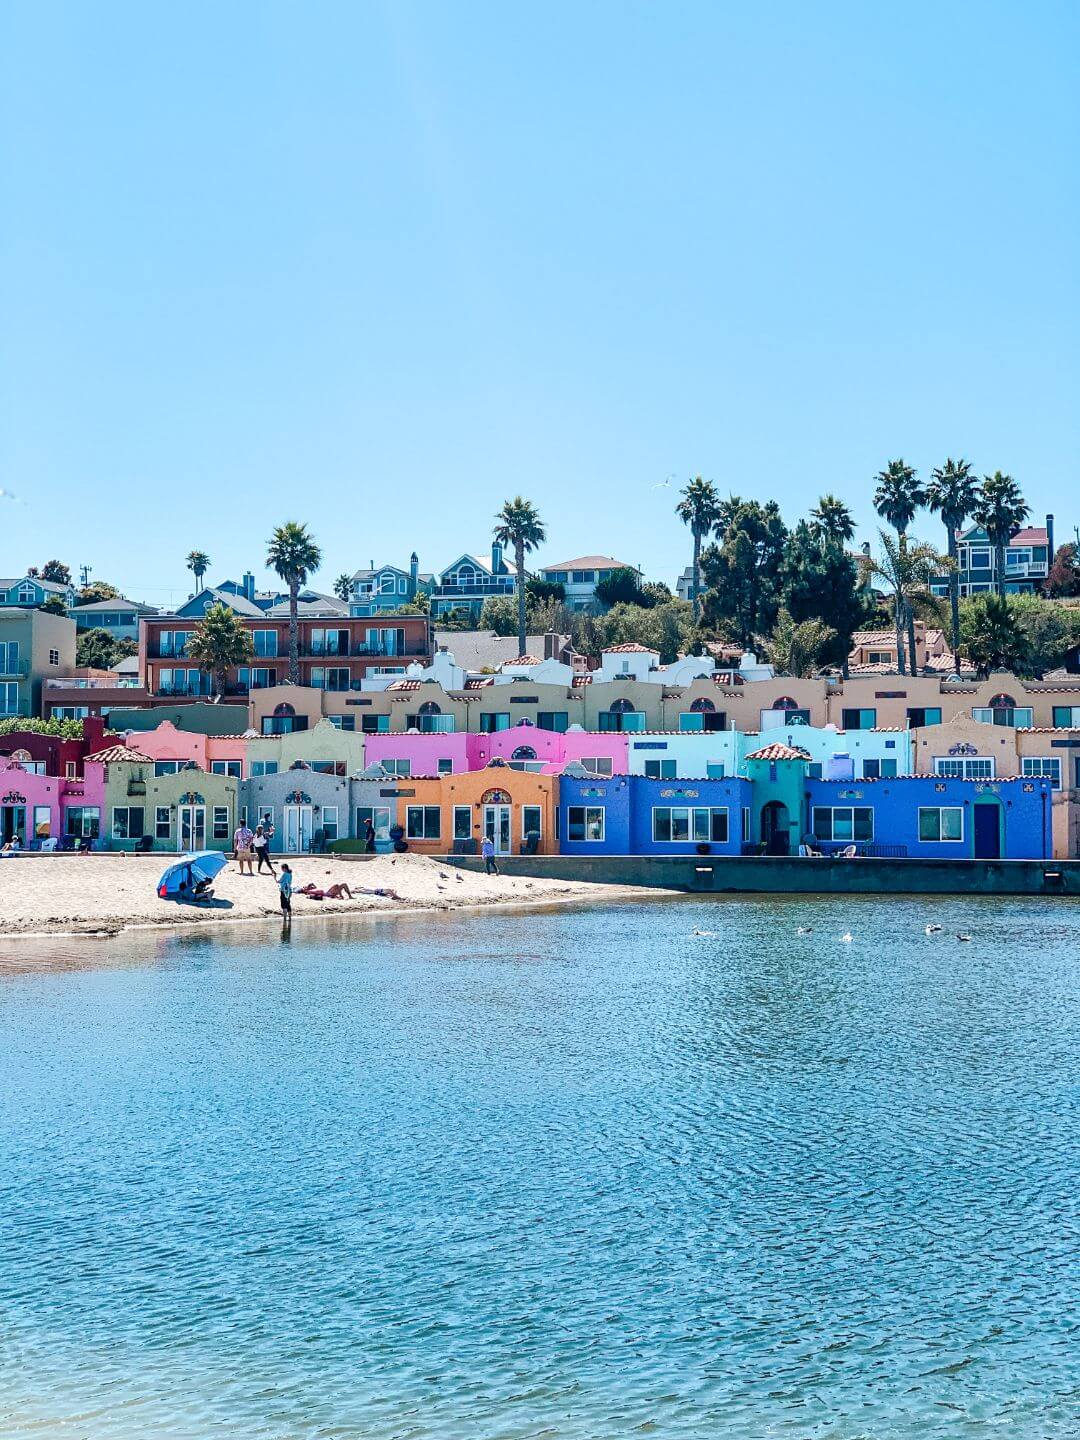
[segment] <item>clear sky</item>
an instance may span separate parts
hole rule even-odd
[[[6,3],[0,6],[0,483],[25,503],[0,500],[0,574],[56,556],[155,602],[183,599],[191,580],[182,559],[193,546],[212,555],[212,578],[261,568],[273,524],[306,519],[325,550],[320,586],[372,559],[403,562],[415,546],[426,570],[488,545],[493,511],[517,491],[536,501],[548,526],[547,561],[608,552],[670,582],[686,562],[690,538],[671,513],[677,484],[699,471],[727,491],[778,500],[791,521],[828,488],[845,498],[870,534],[872,475],[897,454],[927,471],[950,453],[1015,474],[1037,516],[1054,509],[1060,539],[1078,522],[1080,7],[1071,3],[691,3],[687,0],[325,3]],[[925,516],[916,530],[937,539],[937,521]]]

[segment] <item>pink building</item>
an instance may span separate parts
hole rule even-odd
[[[382,764],[413,777],[482,770],[494,759],[542,773],[559,773],[568,763],[585,763],[587,768],[610,774],[628,773],[628,736],[624,733],[601,733],[570,729],[562,734],[523,724],[505,730],[487,733],[459,732],[418,734],[388,733],[364,736],[365,765]]]
[[[247,737],[240,735],[216,736],[179,729],[168,721],[164,721],[152,730],[128,733],[125,743],[131,748],[155,761],[156,765],[176,763],[178,767],[191,762],[206,772],[233,776],[238,779],[247,778],[248,770],[246,764]]]
[[[63,836],[93,840],[99,835],[104,801],[104,790],[100,775],[84,779],[66,778],[36,773],[17,762],[0,758],[0,843],[5,843],[17,836],[21,848],[41,848],[41,842],[56,842]]]

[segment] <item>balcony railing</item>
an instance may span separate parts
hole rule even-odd
[[[6,662],[0,664],[0,679],[10,680],[15,679],[27,678],[29,674],[29,661],[18,661],[13,665]]]
[[[184,696],[209,697],[211,693],[210,686],[193,683],[179,685],[172,683],[159,683],[153,693],[160,696]]]
[[[481,595],[513,593],[516,583],[513,577],[504,577],[500,580],[487,580],[468,585],[443,584],[435,586],[431,592],[431,599],[466,597]]]

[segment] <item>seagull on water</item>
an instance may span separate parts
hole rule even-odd
[[[851,943],[853,940],[853,934],[849,931],[840,937],[841,943]]]
[[[927,924],[925,928],[925,934],[928,936],[942,932],[942,926],[938,924]]]
[[[713,938],[716,932],[700,929],[695,927],[691,932],[691,936],[695,938]]]
[[[959,942],[971,942],[973,937],[969,934],[965,933],[957,933],[956,938]]]
[[[807,927],[799,926],[796,931],[797,935],[803,936],[813,933],[812,927]]]

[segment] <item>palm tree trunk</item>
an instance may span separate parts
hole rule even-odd
[[[895,599],[895,625],[897,648],[898,671],[900,675],[906,675],[906,670],[904,640],[904,606],[901,594],[898,590]]]
[[[524,544],[522,540],[518,540],[515,544],[515,562],[517,570],[518,633],[519,645],[519,656],[526,654],[526,597],[524,563]]]
[[[905,605],[908,635],[910,666],[910,673],[914,676],[919,673],[918,667],[916,641],[914,609],[909,600]]]
[[[289,679],[291,685],[300,685],[299,667],[298,630],[298,593],[299,583],[297,578],[292,577],[289,583],[290,606],[289,611]]]
[[[960,630],[958,576],[956,568],[957,556],[957,545],[954,525],[948,525],[948,554],[952,563],[949,576],[949,584],[954,668],[959,669],[959,660],[958,651]]]
[[[699,602],[700,584],[700,565],[701,535],[695,528],[693,535],[692,582],[692,598],[693,612],[695,620],[700,620],[700,606]]]
[[[1005,545],[999,537],[994,543],[997,573],[996,582],[996,591],[999,596],[1005,596]]]

